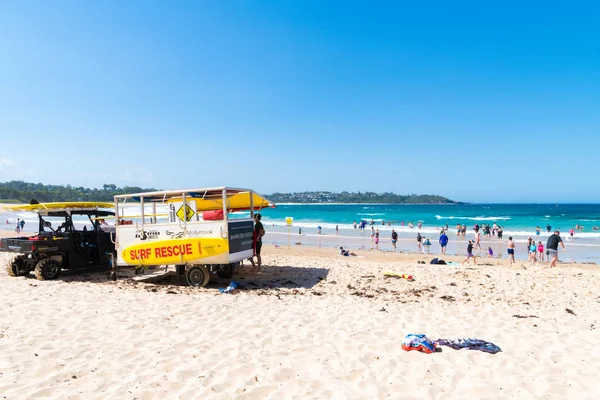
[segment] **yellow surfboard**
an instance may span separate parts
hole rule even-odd
[[[214,256],[225,253],[229,250],[227,241],[222,238],[183,238],[158,241],[150,241],[133,245],[126,248],[122,251],[122,257],[125,262],[131,265],[166,265],[192,263],[201,259]]]

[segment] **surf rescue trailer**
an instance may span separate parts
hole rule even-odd
[[[254,212],[266,207],[276,207],[273,203],[249,189],[218,187],[161,191],[114,196],[116,218],[117,218],[115,245],[117,256],[116,266],[129,266],[137,269],[150,266],[175,265],[178,274],[185,274],[188,284],[195,286],[207,286],[212,274],[216,274],[223,278],[230,278],[243,260],[254,256]],[[235,218],[230,218],[232,212],[237,214]],[[249,212],[249,216],[241,212]]]

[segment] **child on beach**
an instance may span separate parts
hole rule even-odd
[[[424,243],[423,248],[424,248],[423,252],[428,254],[430,253],[430,249],[431,243],[429,239],[427,238],[424,239]]]
[[[544,261],[545,263],[544,252],[544,246],[541,241],[539,241],[537,246],[538,256],[539,261],[543,263]]]
[[[530,255],[531,265],[534,265],[537,261],[536,252],[537,254],[537,246],[535,242],[536,241],[532,241],[529,248]]]
[[[493,258],[493,251],[491,247],[488,247],[488,258]]]
[[[379,245],[379,236],[380,234],[378,228],[375,232],[375,249],[378,250],[379,250],[378,243]]]
[[[343,256],[357,256],[356,254],[347,250],[342,247],[340,247],[340,255]]]
[[[464,264],[464,263],[469,261],[470,258],[473,258],[473,262],[476,266],[476,258],[473,254],[473,242],[470,240],[469,240],[467,248],[467,258],[460,264]]]

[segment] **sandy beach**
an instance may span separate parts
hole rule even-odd
[[[105,272],[65,273],[56,281],[38,281],[31,275],[14,279],[0,272],[0,391],[5,399],[43,398],[204,399],[421,399],[425,398],[444,399],[596,399],[600,394],[595,378],[600,372],[600,312],[599,273],[597,265],[562,265],[553,269],[520,263],[510,268],[505,260],[481,260],[479,266],[421,265],[431,256],[359,251],[359,257],[339,257],[334,250],[303,247],[291,248],[264,246],[264,274],[250,275],[246,266],[234,279],[244,286],[233,294],[218,293],[229,282],[216,280],[203,290],[186,286],[184,279],[152,269],[142,277],[122,269],[117,282],[107,281]],[[407,333],[425,333],[430,339],[472,337],[496,343],[503,351],[495,354],[444,347],[436,355],[403,351],[399,345]],[[415,281],[382,277],[384,269],[413,275]],[[2,267],[11,256],[0,252]]]

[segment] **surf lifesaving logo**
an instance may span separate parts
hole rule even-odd
[[[143,230],[135,234],[135,238],[142,240],[151,239],[156,239],[160,236],[160,232],[155,230],[147,231]]]

